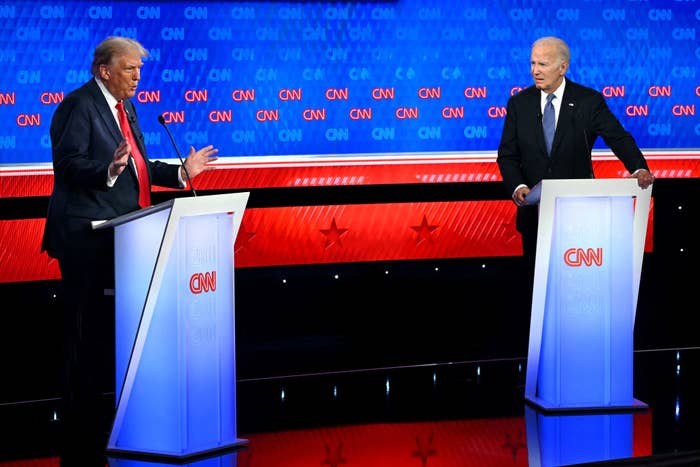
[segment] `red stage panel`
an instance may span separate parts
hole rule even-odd
[[[246,210],[236,246],[236,267],[279,266],[343,262],[510,256],[521,255],[520,239],[514,227],[514,205],[508,200],[496,201],[477,201],[259,208]],[[213,170],[194,180],[197,190],[234,190],[274,187],[349,186],[381,184],[499,182],[500,176],[493,153],[469,154],[418,155],[293,158],[222,158]],[[0,282],[10,282],[55,279],[59,277],[57,264],[39,251],[44,219],[0,220],[1,259]],[[49,164],[0,168],[0,197],[50,196],[54,175]],[[652,171],[660,178],[688,178],[700,176],[700,153],[680,152],[647,154]],[[613,155],[601,153],[594,156],[594,170],[599,178],[625,177],[629,175]],[[646,251],[651,251],[651,229],[647,237]]]
[[[236,267],[352,262],[407,260],[413,259],[479,257],[494,256],[513,256],[521,254],[520,239],[514,228],[514,204],[509,201],[466,201],[462,202],[398,203],[363,205],[341,205],[251,209],[246,211],[236,245]]]
[[[18,282],[57,279],[61,277],[57,262],[44,253],[40,253],[41,242],[45,221],[42,217],[42,219],[31,219],[0,221],[0,272],[0,282]]]
[[[425,259],[517,256],[522,253],[519,235],[515,229],[514,221],[515,205],[509,200],[492,201],[469,201],[308,206],[246,209],[236,243],[235,266],[239,268],[353,262],[391,261]],[[13,282],[58,279],[60,275],[56,262],[40,251],[44,219],[0,220],[0,282]],[[646,250],[651,252],[653,217],[653,209],[650,216]]]

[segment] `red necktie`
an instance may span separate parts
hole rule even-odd
[[[148,174],[144,159],[141,154],[132,133],[122,101],[118,101],[116,105],[119,123],[124,137],[131,147],[131,154],[136,166],[137,176],[139,183],[139,207],[145,207],[150,206],[150,189],[148,179]]]

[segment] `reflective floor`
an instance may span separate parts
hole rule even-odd
[[[593,463],[600,465],[700,465],[700,348],[635,352],[634,397],[648,405],[648,409],[632,411],[560,414],[544,413],[525,403],[524,390],[526,361],[517,359],[373,369],[333,373],[297,375],[279,378],[238,380],[238,434],[247,444],[237,450],[188,462],[191,466],[337,466],[554,466]],[[1,409],[5,449],[13,436],[17,438],[1,459],[0,466],[58,466],[52,434],[57,422],[46,422],[29,408],[5,407]],[[168,465],[172,462],[149,462],[137,459],[109,458],[109,465],[126,467]],[[6,429],[13,419],[19,428],[10,434]],[[31,443],[21,437],[33,436]]]

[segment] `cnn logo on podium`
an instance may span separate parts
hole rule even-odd
[[[196,294],[206,293],[211,291],[212,292],[216,290],[216,271],[209,272],[200,272],[192,274],[189,281],[189,286],[191,293]]]
[[[603,249],[599,247],[597,248],[589,248],[585,249],[581,248],[569,248],[564,253],[564,260],[565,264],[571,267],[591,266],[594,265],[601,267],[603,263]]]

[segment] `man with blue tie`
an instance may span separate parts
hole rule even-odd
[[[523,254],[530,268],[534,267],[537,233],[538,209],[536,205],[529,205],[526,198],[531,188],[543,179],[571,179],[594,178],[591,151],[597,138],[601,137],[633,177],[637,178],[640,187],[646,189],[654,180],[643,155],[632,136],[609,109],[601,93],[564,78],[570,63],[570,49],[563,40],[555,37],[543,37],[532,43],[530,69],[535,84],[508,98],[507,112],[498,149],[497,162],[505,186],[517,207],[516,226],[522,237]]]
[[[64,304],[63,326],[65,367],[60,418],[63,431],[61,466],[105,467],[104,451],[111,413],[105,413],[102,397],[105,370],[113,367],[112,355],[114,310],[105,299],[105,289],[114,288],[113,231],[92,229],[92,221],[107,220],[150,205],[150,185],[185,188],[188,173],[191,179],[211,168],[208,164],[216,160],[217,149],[210,145],[198,150],[191,148],[183,166],[148,160],[135,108],[130,99],[135,96],[146,51],[141,44],[130,38],[108,37],[95,48],[92,66],[93,79],[67,95],[55,111],[50,128],[54,174],[53,192],[50,198],[42,247],[50,256],[57,259],[62,277]]]

